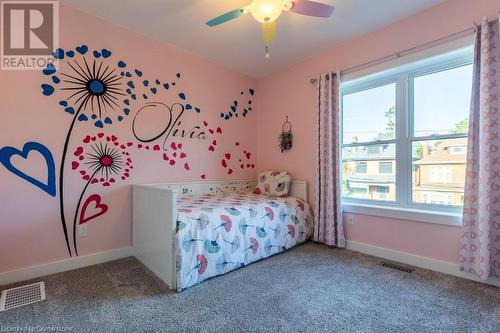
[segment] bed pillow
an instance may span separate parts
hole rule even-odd
[[[291,179],[290,175],[286,172],[282,171],[264,171],[259,175],[258,179],[258,183],[254,193],[261,194],[278,197],[287,197],[290,189]]]

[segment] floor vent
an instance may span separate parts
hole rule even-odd
[[[38,302],[46,299],[45,290],[45,286],[44,282],[39,282],[32,284],[23,286],[5,290],[2,293],[0,297],[0,312]]]
[[[411,273],[415,270],[412,268],[408,267],[392,263],[382,262],[380,264],[381,266],[396,270],[408,273]]]

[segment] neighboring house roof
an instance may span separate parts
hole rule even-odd
[[[461,147],[467,145],[467,138],[460,138],[456,139],[445,140],[440,143],[436,146],[436,150],[432,152],[428,155],[419,160],[413,162],[418,165],[437,164],[466,164],[466,154],[450,154],[450,148],[455,147]]]
[[[377,160],[394,160],[396,155],[395,148],[395,144],[383,144],[385,145],[371,146],[363,146],[344,148],[342,155],[344,160],[362,161]],[[369,150],[368,147],[380,147],[379,152],[374,152],[373,150]]]

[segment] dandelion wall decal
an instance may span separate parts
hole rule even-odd
[[[134,146],[132,143],[120,143],[117,137],[113,135],[107,136],[103,133],[99,133],[95,136],[85,136],[82,141],[83,145],[79,146],[74,150],[73,154],[75,158],[71,165],[73,170],[78,172],[82,178],[86,183],[79,198],[73,221],[73,243],[75,254],[78,255],[76,229],[78,224],[77,220],[82,200],[89,185],[94,184],[100,184],[105,187],[110,186],[118,181],[119,179],[124,180],[130,176],[130,171],[134,168],[127,148]]]
[[[108,115],[103,119],[103,111],[110,111],[119,106],[118,97],[124,94],[121,84],[121,75],[116,74],[116,66],[108,64],[106,59],[111,56],[112,52],[104,49],[90,53],[87,45],[81,45],[72,50],[66,51],[66,57],[63,49],[58,49],[55,55],[59,60],[61,71],[60,75],[56,77],[58,70],[51,64],[41,72],[51,78],[50,82],[42,84],[42,93],[46,96],[52,96],[56,91],[55,87],[59,87],[59,91],[69,93],[67,97],[59,102],[66,112],[73,115],[64,143],[59,172],[59,194],[61,222],[69,255],[72,256],[66,222],[64,204],[64,170],[69,143],[76,121],[88,121],[89,117],[86,112],[89,108],[92,112],[91,117],[95,121],[94,125],[101,128],[106,124],[111,124],[112,120]],[[85,57],[93,57],[92,62]]]
[[[79,110],[84,112],[88,109],[92,110],[92,115],[96,115],[100,120],[104,111],[120,107],[118,103],[120,96],[125,96],[121,88],[123,78],[116,72],[116,68],[110,69],[110,65],[103,65],[104,61],[94,59],[90,67],[85,57],[82,56],[83,64],[76,60],[66,62],[72,71],[69,73],[60,73],[64,77],[62,81],[66,84],[60,90],[72,92],[67,99],[77,106]]]

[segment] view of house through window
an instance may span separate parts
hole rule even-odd
[[[467,144],[468,119],[472,81],[472,66],[468,60],[459,63],[455,60],[448,65],[441,63],[437,67],[415,68],[392,78],[380,78],[381,84],[374,82],[362,82],[343,91],[342,98],[342,196],[355,200],[357,199],[399,203],[404,206],[415,204],[422,205],[461,206],[463,201]],[[397,103],[396,96],[406,96],[407,102]],[[401,89],[405,89],[407,93],[399,95]],[[406,184],[396,184],[402,180]]]

